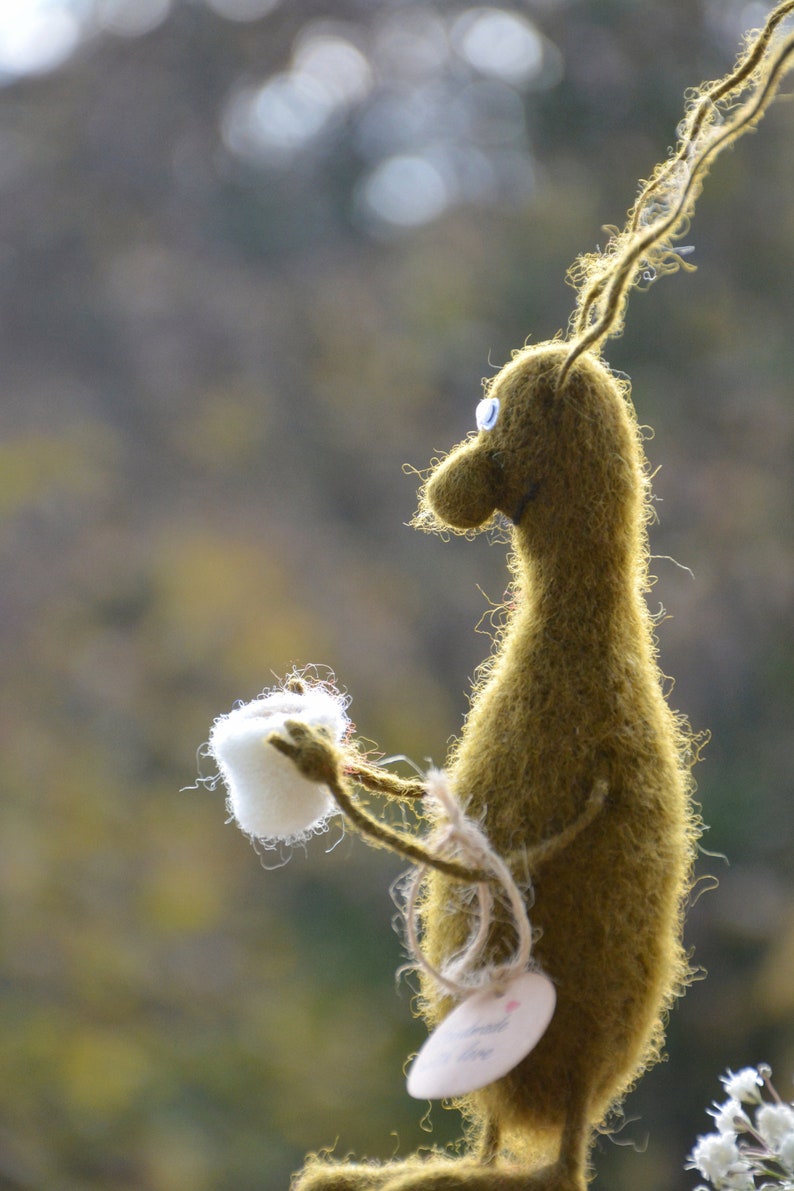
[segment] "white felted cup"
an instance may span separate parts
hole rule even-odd
[[[285,721],[296,720],[311,726],[325,728],[337,744],[343,737],[348,725],[342,698],[319,686],[300,693],[283,690],[272,691],[216,719],[210,732],[209,749],[227,789],[229,809],[240,828],[255,839],[295,841],[318,829],[337,808],[327,787],[304,777],[293,762],[267,741],[274,732],[289,737]]]

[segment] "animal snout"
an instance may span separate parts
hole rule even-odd
[[[425,492],[426,502],[439,520],[453,529],[463,530],[479,528],[491,517],[498,505],[503,471],[498,452],[483,450],[480,443],[466,443],[455,450],[440,464],[428,481]]]

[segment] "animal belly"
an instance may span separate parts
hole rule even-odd
[[[600,1122],[612,1103],[657,1056],[663,1012],[685,979],[686,961],[679,939],[680,903],[686,868],[686,848],[676,848],[667,825],[644,821],[643,849],[625,848],[626,836],[612,819],[592,828],[538,875],[529,912],[534,931],[540,932],[532,957],[555,983],[558,998],[554,1019],[536,1048],[509,1075],[470,1098],[476,1112],[499,1120],[506,1129],[558,1131],[574,1096],[586,1101],[591,1122]],[[471,925],[461,915],[435,912],[426,915],[428,951],[448,955],[452,940],[459,946]],[[504,925],[496,930],[493,947],[500,959],[509,953],[514,937]],[[430,1008],[430,1018],[442,1017],[450,1004],[437,1002]]]
[[[656,897],[643,907],[635,906],[628,914],[615,889],[615,896],[600,898],[592,891],[583,891],[575,913],[561,914],[557,905],[546,914],[538,903],[532,921],[544,931],[533,956],[554,981],[558,996],[555,1017],[538,1045],[496,1092],[503,1106],[500,1118],[510,1117],[517,1123],[551,1126],[562,1121],[574,1095],[588,1101],[591,1121],[600,1121],[613,1101],[619,1098],[653,1056],[659,1041],[662,1011],[669,1001],[684,959],[675,930],[676,915]]]

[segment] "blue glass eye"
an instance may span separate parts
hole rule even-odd
[[[479,402],[476,408],[476,423],[478,430],[491,431],[494,427],[499,417],[500,405],[499,399],[495,397],[486,397]]]

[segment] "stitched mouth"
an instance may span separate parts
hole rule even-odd
[[[514,525],[518,525],[527,507],[537,496],[540,486],[539,481],[534,481],[524,493],[519,502],[511,517]]]

